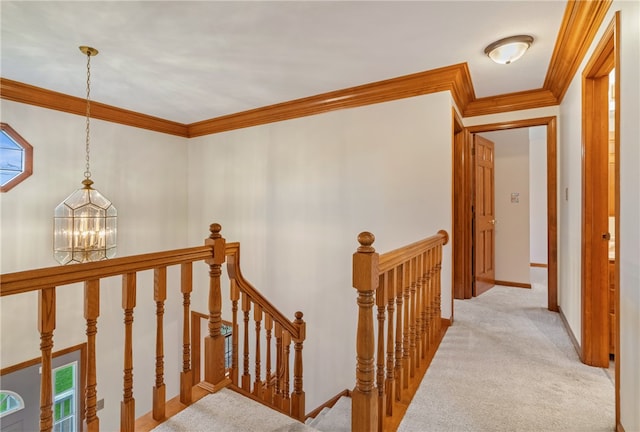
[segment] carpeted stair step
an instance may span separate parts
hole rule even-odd
[[[227,389],[223,389],[218,392],[207,396],[177,414],[155,428],[152,432],[197,432],[202,431],[231,432],[316,432],[316,429],[254,401],[234,391]]]
[[[326,411],[324,409],[309,425],[322,432],[351,432],[351,397],[343,396],[338,400],[334,406]]]
[[[330,410],[330,408],[326,407],[325,406],[318,414],[315,418],[310,418],[306,420],[305,424],[310,425],[308,426],[314,427]]]

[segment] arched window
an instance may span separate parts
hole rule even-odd
[[[20,395],[12,391],[4,390],[0,390],[0,418],[4,417],[4,416],[18,411],[24,408],[24,401]]]

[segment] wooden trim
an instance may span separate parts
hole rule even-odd
[[[495,285],[510,287],[524,288],[531,289],[532,285],[530,283],[526,283],[507,281],[499,280],[495,280]]]
[[[543,88],[549,90],[555,97],[560,104],[575,74],[594,38],[613,0],[589,1],[568,0],[568,2],[544,83]]]
[[[345,389],[312,411],[305,415],[305,420],[310,418],[314,418],[325,408],[332,408],[337,402],[340,398],[344,396],[348,397],[352,396],[350,390]]]
[[[616,428],[616,432],[625,432],[625,430],[621,423],[618,421],[617,420]],[[616,376],[618,376],[617,374]],[[617,362],[616,363],[617,365]]]
[[[2,131],[13,139],[18,145],[22,147],[24,154],[24,168],[21,174],[18,175],[4,185],[0,186],[0,192],[4,193],[7,192],[33,174],[33,147],[16,131],[9,124],[2,122],[0,125]]]
[[[582,252],[581,296],[582,328],[581,336],[582,362],[592,366],[607,367],[609,363],[609,305],[608,248],[601,236],[608,231],[608,158],[609,124],[608,101],[608,74],[616,65],[616,53],[614,48],[615,30],[615,17],[605,31],[586,65],[582,75]]]
[[[441,318],[441,325],[444,330],[442,331],[445,332],[446,332],[446,328],[452,325],[453,319]]]
[[[494,131],[537,126],[547,126],[547,219],[548,233],[547,237],[548,261],[548,309],[552,311],[558,311],[557,274],[557,143],[556,116],[545,117],[472,126],[466,129],[471,133],[476,133]]]
[[[615,194],[615,201],[614,205],[615,213],[615,232],[618,239],[620,238],[620,206],[621,202],[620,195],[621,184],[620,175],[620,134],[621,126],[620,122],[621,104],[620,91],[621,73],[619,65],[621,41],[621,15],[620,11],[616,11],[613,21],[614,29],[615,87],[614,86],[615,99],[614,130],[615,140],[614,148],[617,160],[615,166],[614,174]],[[615,376],[620,378],[620,309],[620,277],[616,277],[614,283],[616,296],[614,298],[616,314],[615,323],[616,328],[615,335],[615,347],[614,352],[615,360]],[[620,409],[620,379],[615,379],[615,415],[618,432],[624,432],[621,422]],[[620,241],[615,241],[615,256],[620,258]],[[614,264],[616,275],[620,275],[620,259],[616,259]]]
[[[351,108],[449,90],[459,110],[466,117],[559,105],[572,79],[587,51],[613,0],[587,1],[569,0],[555,46],[544,83],[542,88],[487,97],[476,99],[472,81],[467,64],[463,63],[326,93],[267,106],[189,124],[178,123],[92,101],[92,117],[99,119],[189,138],[318,114],[340,109]],[[0,97],[6,99],[80,115],[85,115],[86,100],[6,79],[0,77]]]
[[[477,99],[470,102],[463,110],[463,117],[469,117],[520,110],[538,108],[557,105],[560,103],[550,90],[542,89],[536,89],[487,97]]]
[[[537,267],[542,268],[546,268],[549,266],[545,263],[535,263],[531,262],[530,265],[530,267]]]
[[[77,395],[79,402],[79,418],[81,425],[85,418],[85,407],[86,399],[84,394],[87,383],[87,343],[85,342],[57,351],[52,354],[52,358],[56,358],[76,351],[80,351],[80,365],[78,373],[78,380]],[[26,361],[4,368],[0,370],[0,376],[15,372],[25,368],[40,364],[42,359],[41,356],[33,359]]]
[[[0,376],[6,375],[14,372],[40,363],[41,361],[41,356],[36,358],[32,359],[13,365],[0,369]],[[81,351],[81,357],[85,356],[86,343],[82,343],[77,345],[72,346],[53,353],[52,356],[54,358],[79,350]]]
[[[454,100],[459,107],[463,107],[475,98],[467,64],[463,63],[449,66],[339,90],[228,115],[190,124],[188,128],[188,137],[194,137],[308,116],[341,109],[352,108],[443,91],[451,91]]]
[[[4,78],[0,78],[0,97],[4,99],[78,115],[86,116],[86,99],[76,97],[29,85]],[[97,119],[179,136],[188,138],[188,129],[187,125],[104,104],[99,102],[91,101],[91,118]]]
[[[564,313],[560,307],[558,307],[558,312],[560,317],[573,345],[576,352],[581,359],[581,349],[577,339],[574,334],[568,322]]]

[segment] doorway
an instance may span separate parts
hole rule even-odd
[[[619,253],[619,241],[610,242],[612,230],[616,238],[621,238],[619,221],[620,199],[619,191],[620,185],[619,165],[615,159],[619,152],[620,98],[620,77],[618,64],[619,52],[619,34],[620,16],[617,12],[591,57],[583,73],[583,132],[582,149],[583,157],[582,182],[583,188],[582,221],[582,306],[581,360],[586,364],[608,368],[611,350],[615,359],[615,374],[616,424],[619,424],[620,415],[619,314]],[[613,153],[613,170],[610,170],[610,153]],[[611,93],[614,97],[610,104]]]
[[[556,116],[474,126],[467,128],[467,133],[472,134],[537,126],[546,126],[547,156],[547,250],[548,309],[552,311],[558,311],[557,288],[557,185]],[[454,138],[454,215],[465,215],[470,213],[468,207],[472,205],[473,187],[472,182],[460,183],[465,177],[460,175],[469,166],[464,163],[472,158],[471,145],[457,144],[458,140]],[[467,250],[456,254],[454,246],[454,293],[457,298],[467,298],[464,291],[462,293],[463,297],[458,297],[461,293],[461,289],[456,289],[472,276],[468,275],[469,270],[461,260],[468,258],[468,254],[473,252]],[[454,239],[458,236],[462,238],[470,237],[473,229],[472,219],[466,218],[463,223],[454,225]],[[467,135],[468,142],[471,136]]]

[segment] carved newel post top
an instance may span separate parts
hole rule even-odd
[[[220,234],[222,227],[219,223],[212,223],[209,228],[211,233],[209,237],[210,238],[212,239],[221,238],[221,234]]]
[[[439,229],[438,234],[444,236],[443,246],[447,244],[449,240],[449,236],[447,231],[445,230],[440,230]]]
[[[303,313],[301,311],[297,311],[296,313],[295,311],[295,317],[296,321],[301,321],[303,317]]]
[[[358,241],[360,244],[357,251],[363,253],[372,253],[376,251],[371,245],[375,242],[375,237],[372,233],[368,232],[361,232],[358,236]]]

